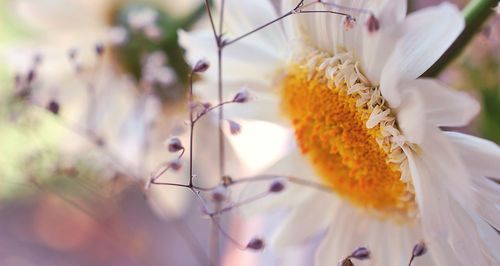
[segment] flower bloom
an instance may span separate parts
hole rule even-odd
[[[463,30],[464,21],[456,7],[446,3],[406,15],[406,1],[337,1],[356,17],[356,23],[345,23],[346,17],[324,13],[294,14],[224,49],[224,82],[228,88],[250,85],[258,90],[253,112],[246,111],[244,115],[255,119],[270,119],[276,123],[289,126],[294,133],[297,148],[268,170],[275,174],[292,175],[327,185],[333,193],[324,193],[301,187],[288,187],[281,194],[258,205],[262,211],[278,206],[292,208],[291,214],[282,223],[271,244],[275,247],[299,243],[325,229],[326,233],[317,251],[316,265],[332,265],[360,245],[370,248],[372,265],[406,265],[413,246],[423,239],[430,253],[414,262],[423,265],[494,265],[500,263],[500,236],[496,230],[500,229],[500,187],[492,179],[500,179],[500,148],[487,140],[459,133],[442,131],[439,127],[457,127],[466,125],[478,112],[480,106],[466,94],[449,89],[433,79],[419,78],[444,52]],[[269,1],[234,1],[226,1],[226,31],[229,40],[275,19],[278,15]],[[216,51],[210,30],[180,34],[190,62],[205,57],[216,62]],[[337,5],[318,3],[308,6],[308,10],[323,11],[336,10]],[[282,0],[282,15],[296,7],[298,1]],[[207,82],[215,81],[217,76],[210,69],[205,77]]]

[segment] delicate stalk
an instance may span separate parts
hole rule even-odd
[[[448,64],[456,58],[460,54],[475,35],[479,31],[481,27],[494,11],[493,9],[498,4],[499,0],[472,0],[463,10],[466,25],[464,30],[456,40],[434,65],[423,74],[424,77],[435,77],[441,73]]]

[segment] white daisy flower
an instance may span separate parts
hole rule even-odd
[[[316,253],[316,265],[332,265],[352,252],[356,247],[367,246],[373,253],[369,265],[407,265],[413,246],[423,239],[427,245],[430,254],[416,260],[413,265],[496,265],[500,263],[500,237],[496,229],[500,229],[500,187],[492,179],[500,180],[500,148],[491,142],[467,135],[439,130],[441,126],[464,126],[478,113],[479,104],[463,93],[450,90],[435,80],[419,78],[446,50],[464,28],[464,21],[456,7],[446,3],[406,15],[406,1],[334,1],[358,20],[354,25],[344,17],[330,14],[295,14],[224,48],[224,86],[230,90],[237,84],[247,84],[259,90],[254,112],[247,109],[234,112],[238,116],[272,120],[293,129],[298,148],[268,170],[272,174],[296,176],[325,184],[335,193],[322,193],[291,185],[280,195],[254,205],[266,210],[276,207],[293,207],[292,211],[282,224],[273,241],[275,247],[300,243],[326,229],[325,235]],[[228,1],[225,8],[226,37],[230,40],[275,19],[279,15],[269,1]],[[181,42],[187,50],[191,62],[207,56],[212,62],[217,58],[211,31],[181,33]],[[297,0],[282,0],[281,15],[297,6]],[[336,10],[331,6],[316,3],[307,10]],[[210,82],[217,78],[212,71],[206,78]],[[229,117],[234,109],[227,108],[226,112]]]

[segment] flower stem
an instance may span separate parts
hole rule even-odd
[[[465,18],[466,25],[464,30],[461,34],[445,53],[441,57],[434,65],[423,74],[424,77],[434,77],[440,74],[449,63],[459,55],[479,30],[484,23],[490,16],[494,12],[493,8],[498,4],[499,0],[471,0],[468,5],[464,8],[462,12]]]

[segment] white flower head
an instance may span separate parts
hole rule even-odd
[[[316,253],[316,265],[333,265],[359,246],[369,246],[372,265],[406,265],[414,245],[423,239],[429,252],[417,259],[425,265],[494,265],[500,263],[500,237],[494,228],[500,229],[499,199],[500,187],[489,178],[500,179],[500,148],[493,143],[463,134],[441,131],[439,127],[465,126],[479,111],[479,104],[466,94],[451,90],[435,80],[419,78],[448,48],[464,28],[464,20],[456,6],[446,3],[406,15],[406,0],[379,0],[374,1],[342,1],[336,4],[306,4],[311,11],[329,11],[343,6],[357,21],[346,29],[345,17],[329,13],[303,14],[298,12],[225,48],[225,82],[233,84],[257,84],[260,101],[247,105],[255,111],[245,116],[291,126],[298,148],[268,170],[272,174],[296,176],[329,186],[332,193],[313,192],[299,186],[290,186],[276,197],[256,206],[264,210],[279,206],[293,206],[293,210],[281,225],[271,244],[277,247],[299,243],[325,229],[326,233]],[[236,38],[278,17],[271,3],[267,0],[251,1],[228,0],[226,4],[226,39]],[[197,31],[189,33],[181,32],[179,36],[191,62],[204,57],[213,62],[217,60],[216,48],[210,32]],[[296,7],[298,1],[282,0],[280,13],[285,14]],[[205,80],[210,83],[217,79],[216,71],[208,69]],[[280,102],[282,117],[273,114],[276,100]]]

